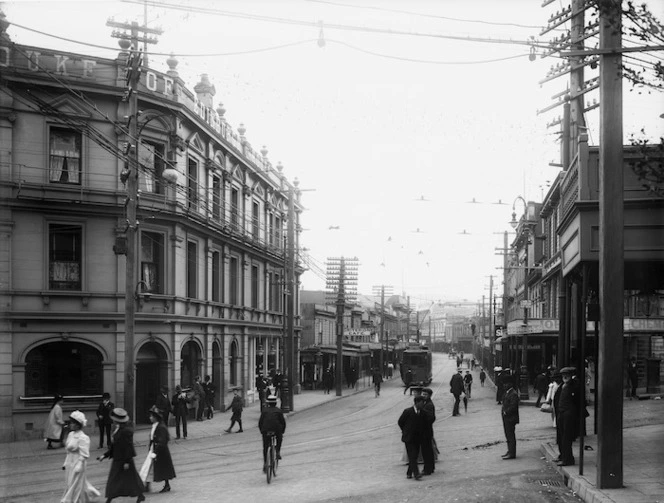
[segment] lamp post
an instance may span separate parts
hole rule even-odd
[[[524,205],[524,219],[523,232],[525,236],[525,241],[524,245],[525,255],[524,293],[524,297],[521,304],[523,308],[523,324],[522,347],[520,373],[519,381],[520,387],[520,399],[525,400],[529,399],[528,386],[527,350],[528,330],[528,311],[530,304],[528,288],[529,264],[529,248],[531,231],[528,219],[528,205],[523,197],[517,196],[514,201],[512,207],[512,219],[510,223],[515,230],[520,225],[516,218],[515,204],[519,199]]]

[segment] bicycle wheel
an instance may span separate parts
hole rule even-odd
[[[276,454],[276,447],[273,447],[272,451],[273,455],[272,470],[274,478],[277,474],[278,460]]]
[[[268,448],[267,457],[266,475],[267,483],[270,484],[273,472],[273,467],[274,455],[273,446],[270,445]]]

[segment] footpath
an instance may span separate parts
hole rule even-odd
[[[584,437],[583,466],[580,462],[580,448],[578,439],[573,445],[576,466],[557,466],[553,460],[559,456],[558,448],[554,441],[541,444],[540,450],[547,461],[560,473],[568,487],[586,503],[664,503],[664,401],[661,394],[642,399],[625,399],[623,403],[623,487],[616,489],[598,489],[597,484],[597,469],[598,435],[590,434]],[[586,421],[587,433],[594,432],[594,415],[593,404],[588,405],[590,415]],[[535,406],[536,399],[531,394],[529,400],[521,402],[521,406]]]

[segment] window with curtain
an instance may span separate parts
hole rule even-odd
[[[164,293],[163,277],[164,273],[164,236],[159,233],[145,231],[141,233],[141,279],[145,284],[143,287],[143,291],[154,293]]]
[[[82,226],[77,224],[49,224],[49,290],[81,290],[82,283],[81,279],[82,267]]]
[[[140,189],[146,192],[157,194],[165,194],[165,182],[163,178],[163,174],[165,162],[165,146],[159,143],[142,141],[139,146],[138,154],[140,167],[139,174],[139,185]]]
[[[82,146],[81,134],[75,131],[63,128],[55,127],[51,127],[49,133],[49,150],[50,156],[49,163],[49,182],[56,183],[80,185],[81,181],[81,144]]]

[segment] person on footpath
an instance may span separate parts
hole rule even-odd
[[[144,491],[144,486],[135,467],[134,459],[136,455],[133,438],[134,434],[133,429],[129,424],[130,419],[127,412],[121,408],[116,408],[110,413],[114,424],[114,431],[112,435],[112,441],[107,452],[97,459],[101,461],[107,458],[111,458],[112,462],[105,491],[106,503],[110,503],[115,498],[124,496],[137,497],[136,503],[140,503],[145,500]]]
[[[149,449],[148,458],[152,461],[153,475],[153,481],[158,482],[165,481],[163,488],[158,492],[163,493],[171,491],[170,480],[176,477],[171,455],[168,445],[170,438],[169,432],[163,422],[163,412],[154,405],[149,411],[149,418],[152,424],[149,441]],[[148,488],[147,477],[146,472],[146,488]]]
[[[516,458],[516,441],[515,428],[519,421],[519,394],[515,387],[515,376],[509,376],[506,380],[507,390],[503,398],[501,412],[508,451],[502,457],[503,460],[508,460]]]
[[[560,370],[563,383],[560,389],[560,394],[558,408],[557,422],[560,429],[560,461],[557,462],[558,466],[570,466],[575,464],[575,460],[573,454],[572,444],[579,434],[578,429],[579,417],[578,396],[579,390],[577,380],[572,378],[576,370],[574,367],[566,367]]]
[[[267,451],[271,441],[268,433],[273,433],[276,437],[276,459],[281,461],[282,457],[280,454],[283,440],[283,435],[286,429],[286,423],[284,415],[281,409],[277,408],[277,397],[274,395],[269,395],[266,400],[267,407],[261,412],[258,423],[259,430],[262,436],[263,448],[263,457],[264,461],[263,468],[263,472],[266,472],[267,466]]]
[[[419,471],[418,462],[419,453],[422,446],[426,428],[427,417],[421,410],[426,399],[421,395],[414,396],[413,406],[405,409],[397,421],[402,433],[401,439],[405,446],[408,458],[408,466],[406,475],[408,479],[414,478],[417,482],[423,478]]]
[[[196,421],[203,421],[203,411],[205,407],[205,402],[206,396],[205,391],[201,382],[201,378],[197,375],[195,379],[193,387],[194,397],[194,413]]]
[[[452,377],[450,381],[450,393],[452,393],[454,397],[455,401],[453,409],[453,416],[460,416],[459,407],[461,394],[464,392],[464,383],[463,378],[461,374],[462,372],[461,368],[458,368],[457,372]]]
[[[473,376],[469,370],[466,370],[466,374],[463,376],[464,384],[464,390],[466,395],[470,400],[471,396],[471,393],[473,380]]]
[[[433,424],[436,419],[435,410],[435,406],[431,399],[433,392],[431,388],[423,388],[421,394],[425,400],[422,406],[422,412],[425,416],[426,420],[425,428],[422,440],[421,451],[424,465],[422,475],[432,475],[435,471],[435,462],[437,458],[437,445],[434,437]]]
[[[334,385],[334,378],[330,369],[329,368],[324,371],[322,382],[323,380],[324,394],[329,394]]]
[[[546,374],[546,372],[543,368],[540,373],[536,376],[534,388],[534,393],[537,393],[538,397],[535,406],[540,408],[542,397],[546,397],[548,391],[549,385],[549,379]]]
[[[223,431],[227,433],[231,433],[231,431],[236,422],[238,423],[239,427],[238,433],[243,432],[242,422],[242,418],[241,418],[244,405],[244,402],[242,398],[239,394],[240,387],[233,387],[234,396],[230,405],[224,411],[232,410],[231,422],[229,428]]]
[[[60,448],[64,446],[64,440],[63,438],[65,422],[63,418],[63,413],[61,405],[64,399],[62,395],[56,393],[54,396],[47,420],[45,430],[45,439],[47,443],[47,449],[55,449],[52,444],[55,442],[60,444]]]
[[[65,448],[67,452],[64,464],[62,468],[65,472],[66,489],[60,503],[87,503],[95,500],[100,496],[100,492],[87,481],[86,473],[87,469],[87,462],[90,452],[90,438],[83,432],[83,428],[87,425],[87,420],[84,414],[77,410],[70,414],[69,418],[70,432],[65,441]]]
[[[205,407],[204,412],[205,418],[209,420],[213,418],[214,410],[214,397],[216,389],[209,375],[206,375],[204,379],[203,386],[205,393]]]
[[[111,439],[111,433],[112,421],[110,415],[111,411],[116,407],[110,400],[111,396],[108,392],[104,392],[102,396],[102,401],[99,405],[96,412],[97,420],[97,424],[99,431],[99,443],[98,448],[102,450],[104,442],[104,438],[106,438],[106,446],[110,445]]]
[[[165,426],[168,427],[169,417],[172,411],[172,407],[171,400],[168,394],[168,387],[163,384],[160,388],[160,394],[156,397],[155,405],[158,409],[162,411],[162,420]]]
[[[484,387],[484,385],[486,378],[486,373],[482,367],[480,367],[480,371],[479,376],[481,387]]]
[[[262,373],[259,373],[256,377],[255,384],[259,397],[261,408],[265,405],[266,392],[267,386],[267,382],[264,377]]]
[[[180,426],[182,422],[183,439],[187,439],[187,419],[189,398],[186,392],[183,391],[180,385],[176,385],[175,394],[173,395],[171,403],[173,408],[173,412],[175,419],[176,439],[180,439]]]
[[[379,397],[380,396],[380,392],[381,384],[383,381],[383,377],[381,372],[379,368],[375,368],[372,375],[372,380],[375,390],[375,397]]]
[[[630,391],[630,400],[637,397],[636,392],[638,385],[638,367],[636,358],[633,355],[628,365],[628,377],[630,385],[631,390]]]

